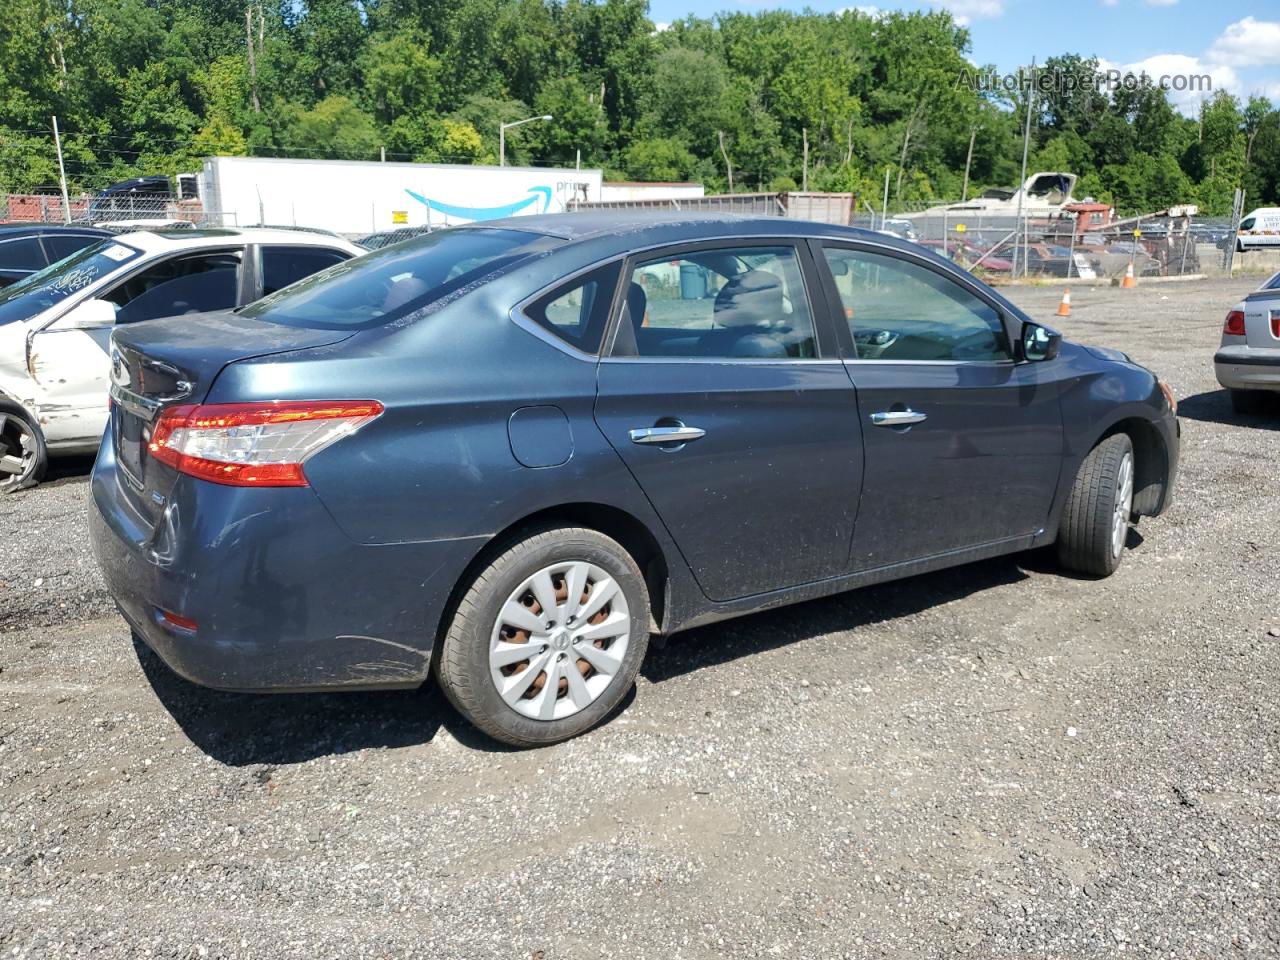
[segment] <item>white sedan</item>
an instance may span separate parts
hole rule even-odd
[[[1276,273],[1256,291],[1249,294],[1228,312],[1223,328],[1220,346],[1214,357],[1215,372],[1219,383],[1230,391],[1233,408],[1238,413],[1250,414],[1263,412],[1266,395],[1280,393],[1280,273]]]
[[[335,235],[283,229],[252,228],[171,231],[140,231],[116,236],[85,248],[0,292],[0,493],[38,483],[51,455],[89,452],[97,448],[108,417],[109,338],[117,325],[170,316],[230,308],[249,303],[314,273],[365,253],[363,249]]]

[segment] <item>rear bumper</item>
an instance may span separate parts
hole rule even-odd
[[[1230,389],[1280,390],[1280,350],[1262,350],[1243,347],[1221,349],[1214,356],[1215,373],[1220,384]]]
[[[341,688],[387,689],[417,686],[427,678],[435,632],[452,587],[485,538],[376,546],[358,544],[342,533],[311,489],[250,489],[225,487],[184,477],[176,485],[157,524],[147,523],[123,495],[110,442],[102,444],[92,478],[91,540],[96,559],[121,612],[143,641],[179,675],[203,686],[237,691],[292,691]],[[168,624],[159,613],[165,610],[196,622],[195,632]]]

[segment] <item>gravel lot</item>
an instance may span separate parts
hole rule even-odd
[[[613,723],[572,743],[533,752],[503,752],[473,733],[431,688],[414,693],[281,697],[222,695],[185,684],[133,643],[105,596],[85,544],[86,464],[71,464],[56,482],[0,501],[6,550],[0,577],[0,951],[6,957],[516,958],[893,957],[1277,956],[1280,952],[1280,620],[1276,606],[1280,505],[1275,489],[1280,419],[1235,417],[1209,363],[1227,307],[1254,282],[1237,280],[1073,290],[1074,315],[1058,324],[1071,338],[1122,348],[1163,374],[1182,400],[1183,466],[1175,509],[1141,525],[1122,570],[1103,583],[1061,576],[1043,554],[1022,555],[873,588],[692,632],[651,653],[634,699]],[[1051,323],[1060,288],[1020,288],[1012,297]]]

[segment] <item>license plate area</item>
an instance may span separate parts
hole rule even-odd
[[[149,440],[150,425],[141,418],[118,405],[113,420],[114,440],[117,462],[126,478],[136,489],[141,490],[144,484],[144,451]]]

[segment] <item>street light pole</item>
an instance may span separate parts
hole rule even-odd
[[[507,129],[512,128],[528,123],[536,121],[549,121],[553,119],[552,115],[542,115],[530,117],[519,121],[507,123],[500,123],[499,131],[500,135],[500,166],[505,166],[505,133]]]

